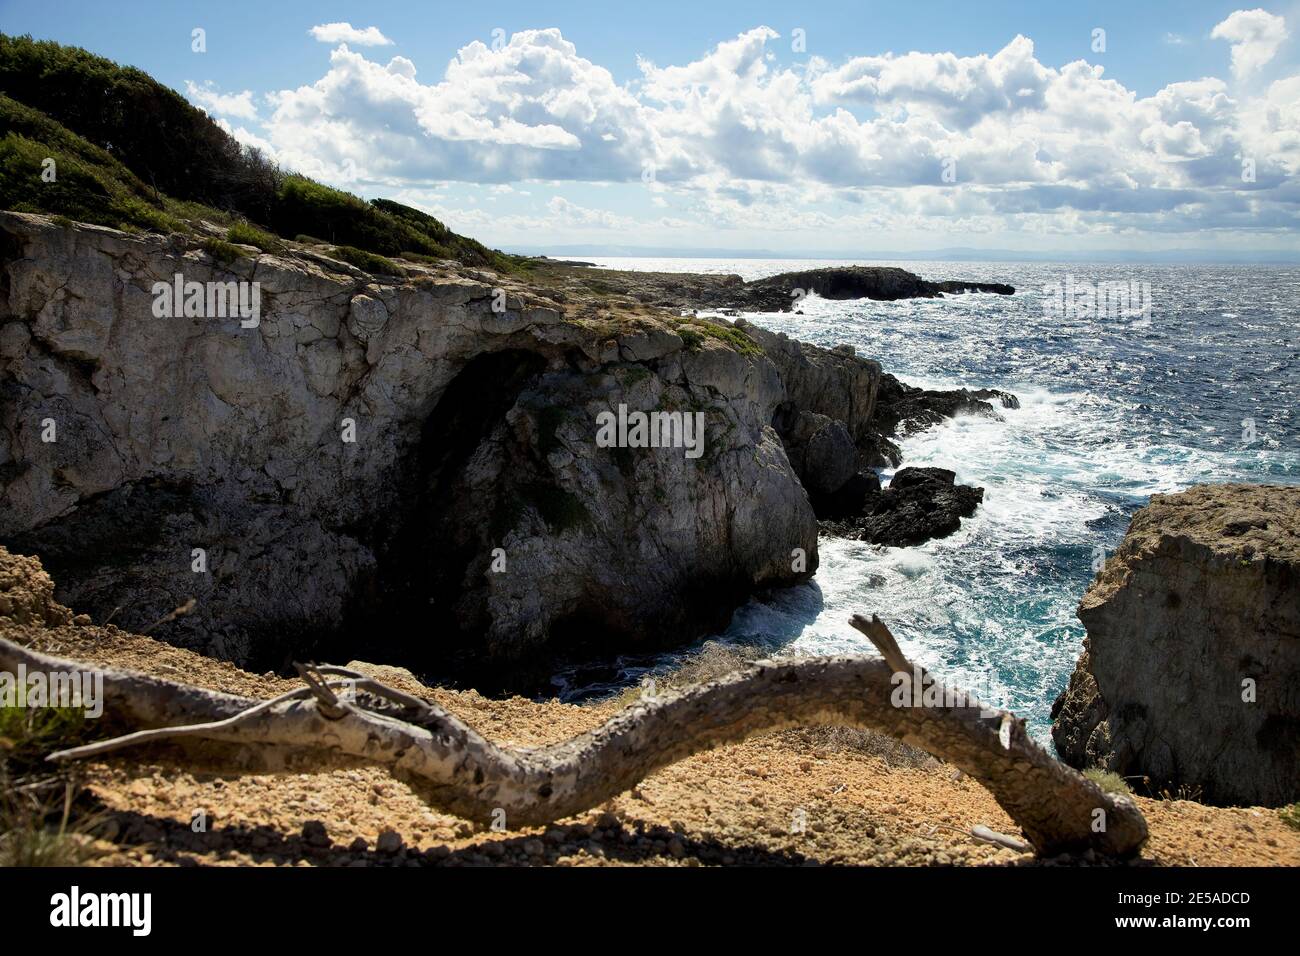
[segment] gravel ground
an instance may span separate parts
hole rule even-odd
[[[445,865],[1085,865],[1102,862],[1074,856],[1047,860],[974,841],[965,831],[978,824],[1017,836],[1015,825],[981,786],[948,765],[870,735],[839,729],[780,732],[696,756],[664,769],[600,808],[545,828],[499,831],[433,811],[380,768],[289,776],[230,778],[202,776],[122,755],[84,767],[85,784],[104,812],[94,845],[96,863],[108,865],[406,866]],[[1268,808],[1213,808],[1188,801],[1138,799],[1153,834],[1140,858],[1129,865],[1300,865],[1300,835]],[[21,624],[7,620],[0,633],[47,652],[256,697],[270,697],[296,685],[274,675],[259,675],[111,627]],[[408,671],[352,662],[375,676],[444,705],[494,741],[537,746],[573,736],[596,726],[619,708],[621,701],[583,706],[520,699],[492,700],[473,692],[424,687]]]

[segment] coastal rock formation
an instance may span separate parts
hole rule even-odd
[[[823,521],[823,527],[832,533],[885,546],[909,546],[948,536],[960,528],[962,517],[971,517],[983,499],[984,489],[955,484],[955,472],[933,467],[911,467],[898,470],[885,490],[864,488],[860,503],[855,510],[848,506],[841,506],[841,514],[828,516],[839,520]]]
[[[832,299],[867,299],[887,301],[911,298],[931,298],[972,292],[1011,295],[1016,290],[1010,285],[959,280],[929,281],[901,268],[853,266],[796,271],[747,282],[737,275],[665,273],[578,268],[553,261],[538,262],[539,270],[571,294],[597,293],[670,308],[734,312],[774,312],[794,310],[809,293]]]
[[[611,650],[676,644],[725,626],[732,611],[757,590],[805,581],[817,569],[817,508],[846,515],[872,489],[867,473],[902,415],[877,403],[882,368],[845,347],[821,349],[751,325],[668,314],[530,274],[529,282],[456,264],[401,264],[402,277],[373,276],[314,247],[245,255],[224,263],[191,237],[136,234],[8,212],[0,215],[0,491],[0,543],[39,556],[60,582],[59,599],[76,610],[249,666],[279,668],[294,656],[331,652],[378,657],[441,673],[472,665],[490,674],[571,649]],[[174,287],[178,277],[207,291],[259,289],[260,314],[184,315],[178,293],[173,317],[159,317],[157,288]],[[667,415],[636,439],[603,448],[597,438],[600,415]],[[658,447],[658,424],[681,440],[698,419],[703,429],[699,447]]]
[[[885,373],[881,378],[878,395],[877,427],[886,435],[903,436],[923,430],[946,419],[962,415],[972,415],[1000,420],[1000,416],[991,403],[996,400],[1003,409],[1016,409],[1020,407],[1019,400],[1011,393],[989,389],[927,390],[908,385]]]
[[[5,212],[0,218],[4,254],[0,306],[0,536],[15,552],[39,554],[59,580],[61,602],[104,619],[251,666],[272,667],[346,637],[349,650],[420,664],[464,650],[486,661],[518,661],[532,651],[591,639],[611,648],[682,641],[720,626],[755,588],[797,583],[817,567],[816,519],[770,420],[788,397],[780,373],[751,341],[744,349],[703,334],[688,348],[671,321],[638,313],[608,314],[590,303],[560,304],[503,276],[460,268],[410,267],[406,278],[375,278],[319,253],[251,256],[223,265],[191,240],[56,224],[42,217]],[[704,440],[698,459],[681,448],[597,447],[597,415],[620,407],[702,416]],[[192,283],[259,282],[262,314],[251,328],[237,318],[156,317],[153,287],[179,274]],[[190,613],[166,619],[193,598]],[[792,571],[795,548],[807,559]]]
[[[1053,737],[1062,759],[1076,767],[1099,766],[1130,778],[1146,778],[1153,790],[1185,788],[1208,803],[1277,805],[1300,800],[1300,488],[1238,485],[1201,486],[1179,494],[1157,495],[1134,517],[1124,541],[1082,599],[1078,613],[1088,632],[1083,653],[1067,687],[1053,707]]]

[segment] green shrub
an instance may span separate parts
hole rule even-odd
[[[228,265],[241,257],[245,255],[240,249],[231,243],[220,239],[210,238],[204,241],[202,248],[216,260],[224,265]]]
[[[1094,766],[1083,771],[1083,776],[1098,786],[1106,793],[1128,795],[1132,792],[1124,778],[1113,772],[1103,770]]]
[[[351,264],[364,271],[374,274],[396,276],[400,276],[404,274],[401,268],[387,258],[350,246],[340,246],[333,249],[331,254],[335,257]]]
[[[1285,824],[1293,828],[1300,830],[1300,802],[1279,808],[1278,812],[1281,819]]]
[[[274,253],[284,251],[284,243],[271,234],[246,223],[236,223],[229,228],[227,238],[230,242],[235,243],[254,246],[265,252]]]
[[[234,239],[272,252],[262,226],[281,236],[354,248],[380,256],[398,256],[405,252],[503,270],[517,269],[517,260],[453,232],[434,217],[400,203],[379,199],[372,202],[280,170],[254,149],[241,146],[202,111],[140,70],[122,66],[75,47],[0,34],[0,201],[4,208],[61,214],[72,219],[134,229],[188,230],[182,219],[204,219],[236,229],[240,217],[261,236]],[[41,161],[50,156],[58,163],[57,189],[40,181]]]
[[[702,347],[705,337],[722,342],[735,351],[748,355],[763,355],[762,347],[741,330],[728,325],[699,318],[681,319],[675,330],[688,349],[696,350]]]
[[[223,208],[235,208],[254,219],[267,218],[280,173],[256,151],[244,148],[203,112],[186,101],[182,96],[138,69],[125,67],[76,47],[0,34],[0,90],[109,152],[136,175],[162,193]]]
[[[150,190],[108,153],[72,133],[38,112],[0,93],[0,128],[7,130],[0,140],[0,204],[3,208],[52,214],[72,220],[116,227],[121,224],[165,232],[176,228],[178,223],[155,204]],[[43,174],[50,167],[55,177],[47,182]]]

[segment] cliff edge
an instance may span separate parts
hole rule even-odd
[[[1125,539],[1082,599],[1078,613],[1088,632],[1083,653],[1067,687],[1053,707],[1053,737],[1061,758],[1075,767],[1099,766],[1126,777],[1145,778],[1150,789],[1189,792],[1204,802],[1225,805],[1290,803],[1300,798],[1300,488],[1229,484],[1197,487],[1183,493],[1156,496],[1133,519]]]

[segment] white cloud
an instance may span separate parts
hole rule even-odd
[[[1232,70],[1235,76],[1243,78],[1258,70],[1272,59],[1280,46],[1289,36],[1284,18],[1267,12],[1262,9],[1236,11],[1214,27],[1210,37],[1228,41],[1231,45]]]
[[[216,90],[211,81],[207,81],[201,86],[191,81],[186,80],[186,93],[191,100],[211,114],[219,114],[247,120],[256,120],[258,115],[254,104],[252,91],[246,90],[237,94],[223,94]]]
[[[349,22],[334,22],[311,27],[308,32],[317,41],[330,44],[341,43],[350,43],[360,46],[381,46],[392,45],[393,41],[384,35],[377,27],[371,26],[364,29],[354,28]]]
[[[691,62],[661,66],[641,60],[639,80],[619,85],[606,69],[588,60],[556,29],[520,31],[498,51],[476,41],[464,46],[434,82],[420,82],[414,62],[399,56],[380,64],[343,44],[331,51],[328,70],[312,84],[267,95],[271,110],[264,136],[280,163],[337,183],[346,168],[391,194],[437,182],[626,184],[646,209],[659,208],[670,191],[674,213],[693,217],[701,229],[796,230],[818,223],[824,229],[960,228],[972,232],[1013,227],[1028,230],[1080,229],[1101,234],[1137,229],[1270,228],[1295,219],[1299,196],[1282,181],[1300,168],[1299,76],[1277,80],[1264,94],[1248,97],[1213,76],[1172,84],[1144,97],[1083,59],[1053,67],[1038,60],[1032,40],[1018,35],[997,51],[968,57],[945,52],[853,57],[837,65],[816,59],[785,68],[771,57],[778,32],[762,25],[720,44]],[[1285,27],[1249,12],[1234,14],[1217,27],[1252,71],[1272,57]],[[487,227],[524,229],[524,219],[581,229],[622,228],[634,220],[557,198],[547,205],[547,219],[494,217]],[[1244,187],[1240,173],[1245,155],[1257,161],[1258,181]],[[953,162],[957,181],[947,184],[940,174]]]

